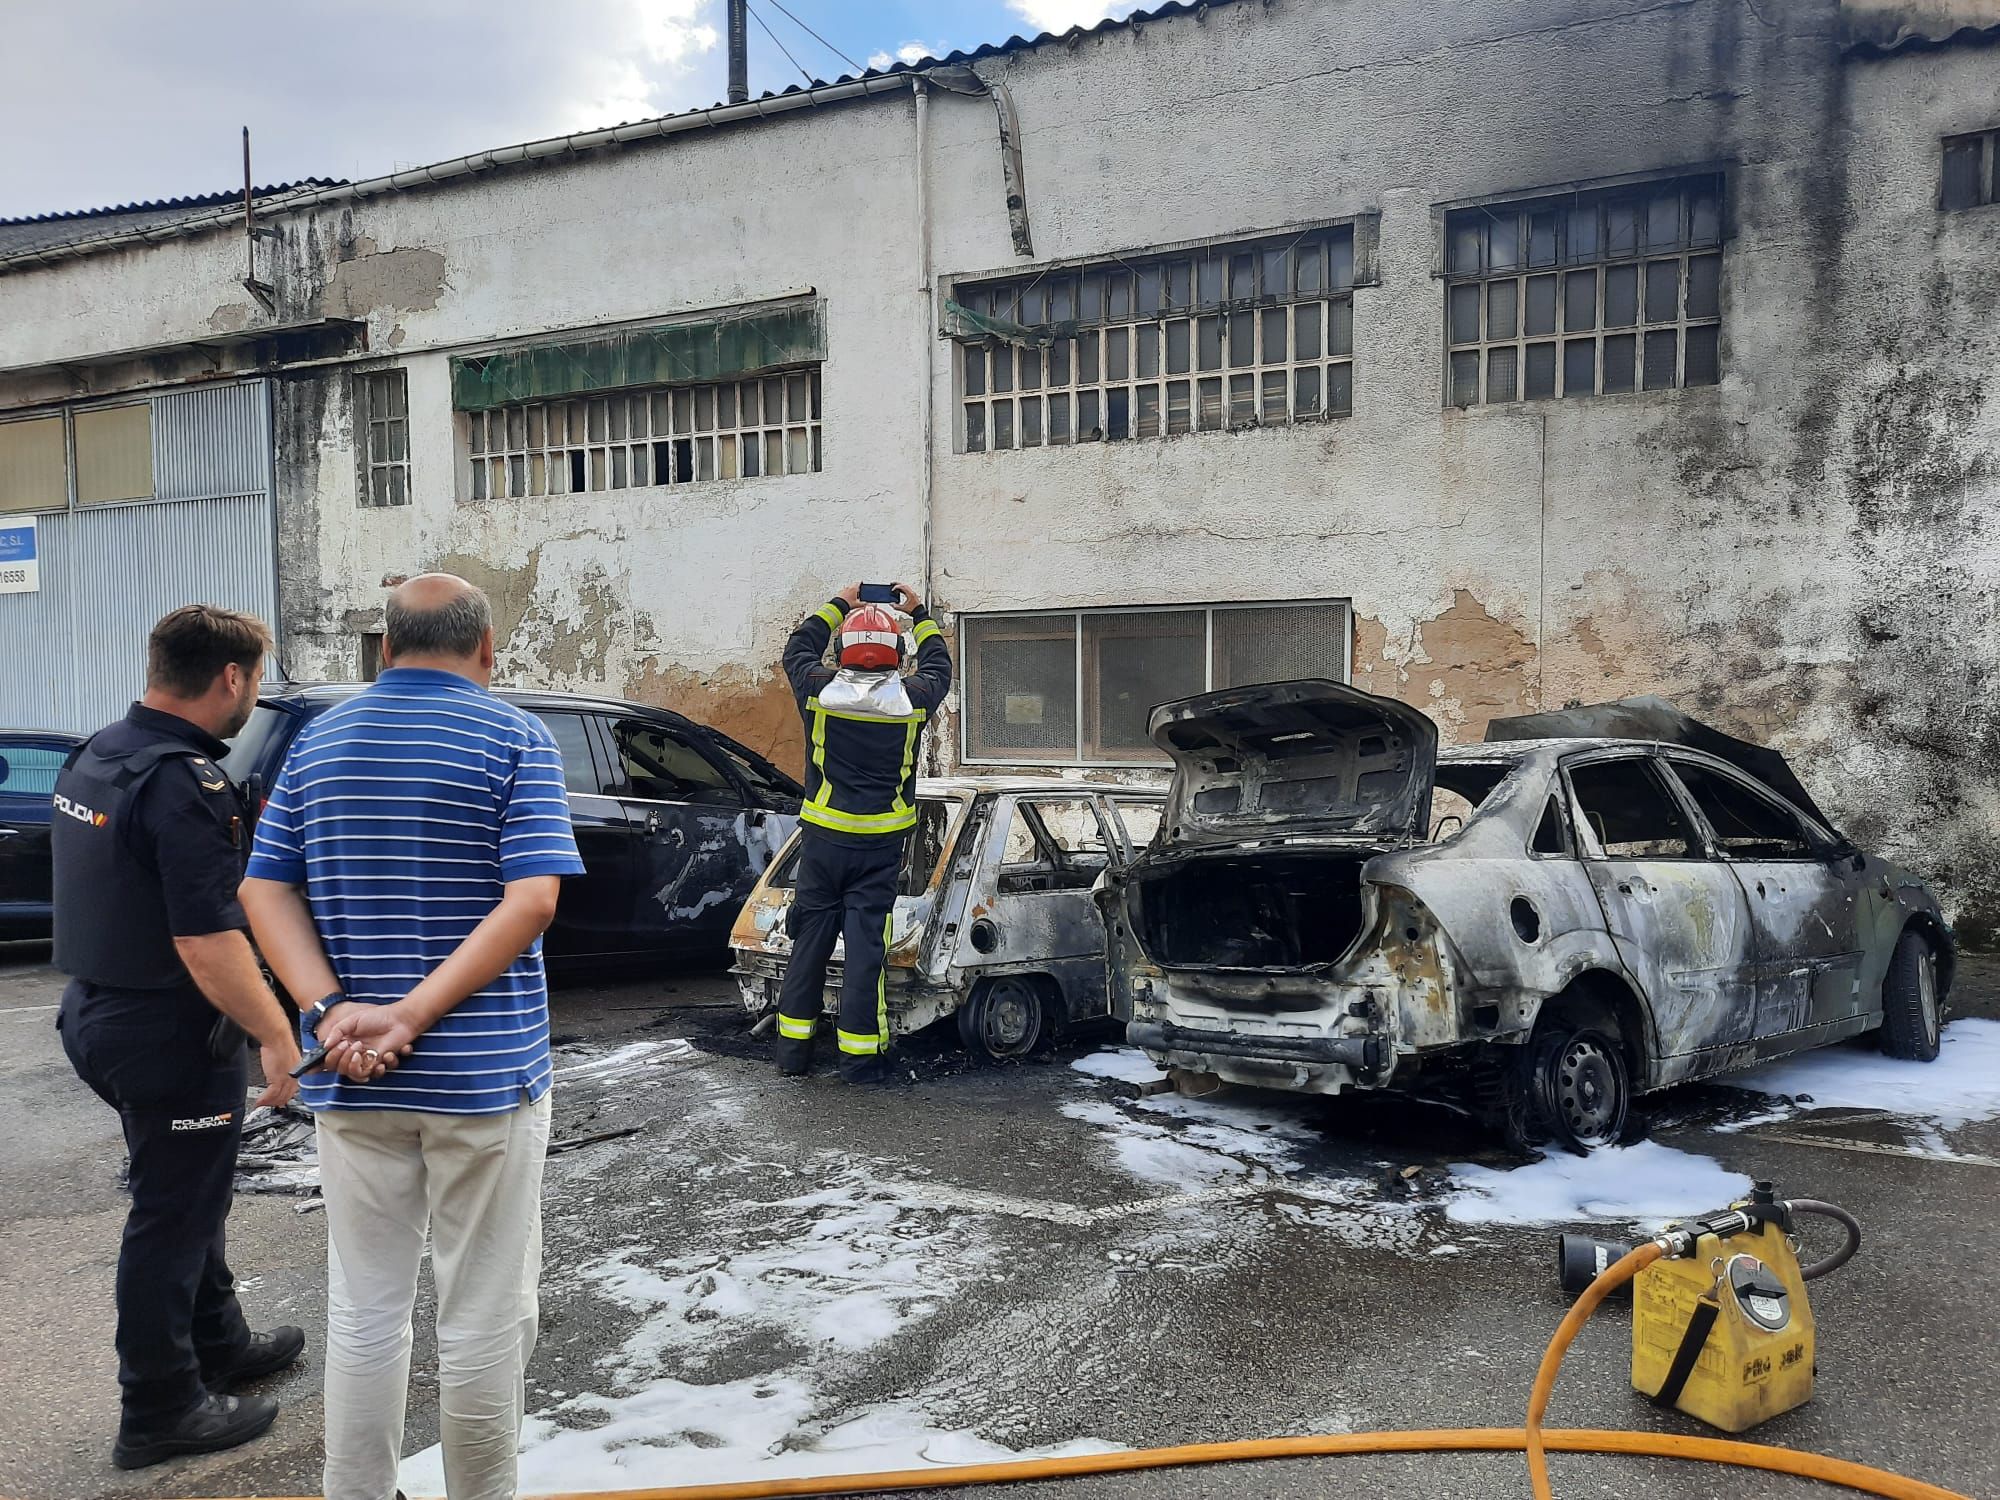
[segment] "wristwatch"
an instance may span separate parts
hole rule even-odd
[[[337,990],[323,997],[308,1008],[303,1009],[300,1014],[302,1023],[316,1035],[316,1027],[324,1018],[332,1006],[343,1002],[345,996]]]

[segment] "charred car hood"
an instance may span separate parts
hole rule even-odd
[[[1656,696],[1638,696],[1607,703],[1580,706],[1538,714],[1494,719],[1487,728],[1487,742],[1538,739],[1595,738],[1628,739],[1678,745],[1707,752],[1750,774],[1830,830],[1834,825],[1823,815],[1780,752],[1729,736],[1687,715],[1670,702]]]
[[[1437,746],[1437,728],[1427,716],[1406,704],[1329,681],[1305,680],[1227,689],[1161,705],[1150,716],[1151,737],[1176,763],[1161,839],[1165,845],[1182,847],[1236,843],[1247,839],[1321,835],[1401,842],[1421,839],[1428,825]]]

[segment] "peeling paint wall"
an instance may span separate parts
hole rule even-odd
[[[946,612],[1338,597],[1354,603],[1354,681],[1424,707],[1452,740],[1476,739],[1495,715],[1650,691],[1789,753],[1821,802],[1859,839],[1937,880],[1966,935],[1991,938],[2000,922],[2000,545],[1994,531],[2000,428],[2000,210],[1936,211],[1940,137],[2000,124],[2000,50],[1967,46],[1843,63],[1839,0],[1469,0],[1441,14],[1428,0],[1272,0],[1231,6],[981,63],[1013,92],[1038,254],[1081,258],[1364,213],[1380,214],[1379,283],[1356,291],[1354,415],[1319,426],[977,455],[954,453],[954,352],[925,323],[913,102],[899,95],[281,219],[258,263],[280,290],[279,320],[362,319],[370,356],[408,369],[415,502],[398,510],[357,507],[350,371],[335,365],[286,377],[278,397],[283,622],[296,675],[352,675],[386,575],[450,566],[493,593],[507,681],[606,690],[673,705],[796,767],[800,732],[776,658],[798,616],[844,581],[922,574],[928,516],[931,594]],[[826,305],[824,473],[475,505],[461,501],[448,361],[520,338],[760,302],[811,289]],[[1458,411],[1443,408],[1444,288],[1434,275],[1439,203],[1718,164],[1728,180],[1721,386]],[[241,238],[215,234],[0,278],[0,366],[183,341],[273,322],[240,288]],[[989,102],[934,93],[925,163],[935,275],[1016,269]],[[932,745],[933,769],[953,763],[958,719],[947,712]],[[0,407],[40,398],[0,378]]]

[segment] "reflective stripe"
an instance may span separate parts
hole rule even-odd
[[[883,961],[878,973],[878,992],[877,1015],[878,1033],[882,1041],[882,1050],[887,1051],[887,1041],[890,1035],[886,1003],[886,974],[893,921],[893,905],[890,913],[885,916],[883,940]]]
[[[915,826],[918,816],[914,808],[878,814],[851,814],[817,803],[806,803],[800,815],[803,821],[836,831],[864,834],[892,833],[906,830]]]
[[[933,621],[925,620],[917,624],[913,632],[914,641],[919,645],[931,638],[942,634],[941,628]]]
[[[909,716],[891,716],[850,712],[825,708],[816,697],[807,700],[807,707],[813,714],[874,724],[922,724],[929,717],[926,710],[916,710]]]
[[[909,721],[906,731],[906,739],[903,758],[899,772],[892,806],[897,813],[914,813],[905,795],[912,774],[919,738],[923,723],[922,717],[918,716]]]
[[[899,645],[898,636],[892,632],[882,632],[859,630],[848,630],[843,632],[840,637],[843,649],[860,644],[867,644],[895,648]]]
[[[815,1020],[811,1018],[800,1019],[780,1014],[778,1021],[778,1027],[781,1037],[797,1040],[809,1040],[814,1036]]]
[[[851,1033],[844,1030],[837,1030],[838,1047],[842,1053],[850,1055],[875,1055],[885,1050],[882,1036]]]
[[[844,615],[837,605],[827,603],[814,612],[814,617],[821,619],[832,629],[837,629],[844,619]]]

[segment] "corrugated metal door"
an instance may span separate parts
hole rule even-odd
[[[274,625],[276,600],[269,391],[262,380],[164,394],[153,399],[154,500],[41,514],[39,520],[40,591],[0,596],[0,725],[91,731],[118,717],[143,689],[146,637],[159,616],[186,603],[203,602],[249,611]]]

